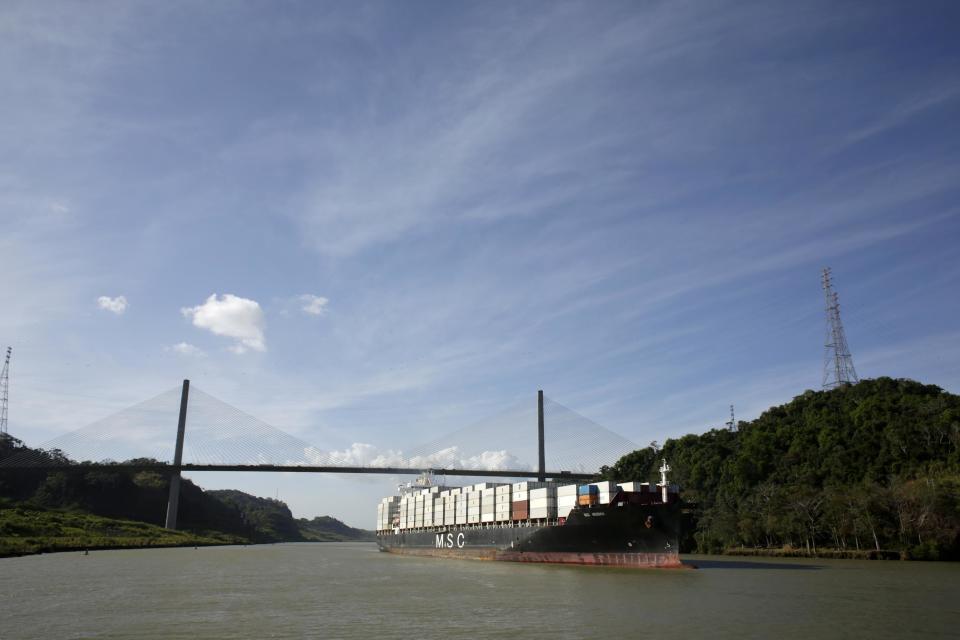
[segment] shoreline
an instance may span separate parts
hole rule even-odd
[[[892,550],[853,550],[821,549],[815,552],[809,552],[805,549],[761,548],[731,547],[723,550],[719,555],[728,556],[819,559],[885,560],[924,560],[920,558],[912,558],[904,552]]]
[[[140,539],[131,539],[89,544],[72,543],[60,544],[53,542],[15,544],[9,544],[9,539],[0,540],[0,559],[57,553],[67,553],[112,550],[131,550],[160,548],[230,546],[246,546],[254,543],[237,540],[212,540],[208,538],[198,538],[193,540],[175,541],[155,541]]]
[[[193,542],[171,542],[167,541],[152,543],[148,541],[143,544],[141,540],[133,541],[129,544],[121,543],[114,543],[83,545],[45,545],[31,549],[16,549],[12,550],[0,539],[0,559],[59,553],[72,553],[96,551],[133,550],[168,548],[173,548],[233,546],[259,546],[281,544],[318,544],[337,543],[341,542],[375,544],[374,542],[363,540],[297,540],[266,542],[254,542],[238,540],[230,541],[221,541],[206,539],[199,539]]]

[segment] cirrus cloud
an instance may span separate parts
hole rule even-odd
[[[265,323],[263,311],[258,302],[230,294],[219,296],[215,293],[210,295],[204,303],[198,306],[181,308],[181,313],[186,317],[191,319],[194,326],[208,330],[215,334],[235,339],[236,343],[228,348],[235,353],[241,354],[251,349],[257,351],[266,351],[264,331]]]

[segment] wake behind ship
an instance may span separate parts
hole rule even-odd
[[[680,510],[677,486],[668,484],[666,477],[669,467],[664,460],[659,484],[608,481],[585,484],[562,484],[555,482],[484,483],[463,487],[429,486],[429,478],[399,489],[399,495],[385,497],[378,506],[377,540],[381,551],[401,554],[455,558],[526,562],[608,565],[624,567],[681,567],[678,552]]]

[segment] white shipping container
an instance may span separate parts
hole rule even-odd
[[[529,503],[529,508],[532,509],[535,507],[542,507],[550,505],[555,506],[558,504],[555,498],[538,498],[536,499],[531,499]]]
[[[495,491],[497,495],[502,495],[511,493],[512,486],[509,484],[504,484],[496,487]]]
[[[481,514],[480,521],[481,523],[494,522],[494,516],[493,512],[488,514]]]
[[[566,517],[569,512],[576,506],[576,499],[569,499],[569,497],[562,498],[557,498],[557,505],[558,513],[560,517]]]
[[[597,487],[600,493],[607,493],[616,492],[617,483],[612,481],[602,481],[600,482],[590,483],[590,486],[594,486]]]
[[[533,489],[529,491],[529,498],[531,501],[542,497],[556,497],[556,487],[545,487]]]
[[[528,500],[528,491],[514,491],[512,494],[512,501],[515,502],[521,501]]]
[[[533,489],[551,486],[556,486],[556,482],[523,481],[523,482],[514,483],[511,485],[514,491],[528,491]]]
[[[565,485],[557,487],[557,496],[577,496],[577,484],[572,485]]]
[[[481,495],[481,511],[493,513],[496,502],[496,495],[494,489],[485,489]]]
[[[537,507],[530,507],[529,514],[530,519],[552,519],[557,517],[557,509],[555,505],[549,505],[551,506]]]

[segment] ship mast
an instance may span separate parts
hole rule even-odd
[[[661,488],[661,494],[663,503],[668,503],[668,490],[669,484],[667,478],[667,473],[672,469],[667,463],[666,459],[663,459],[663,464],[660,468],[661,480],[658,484]]]

